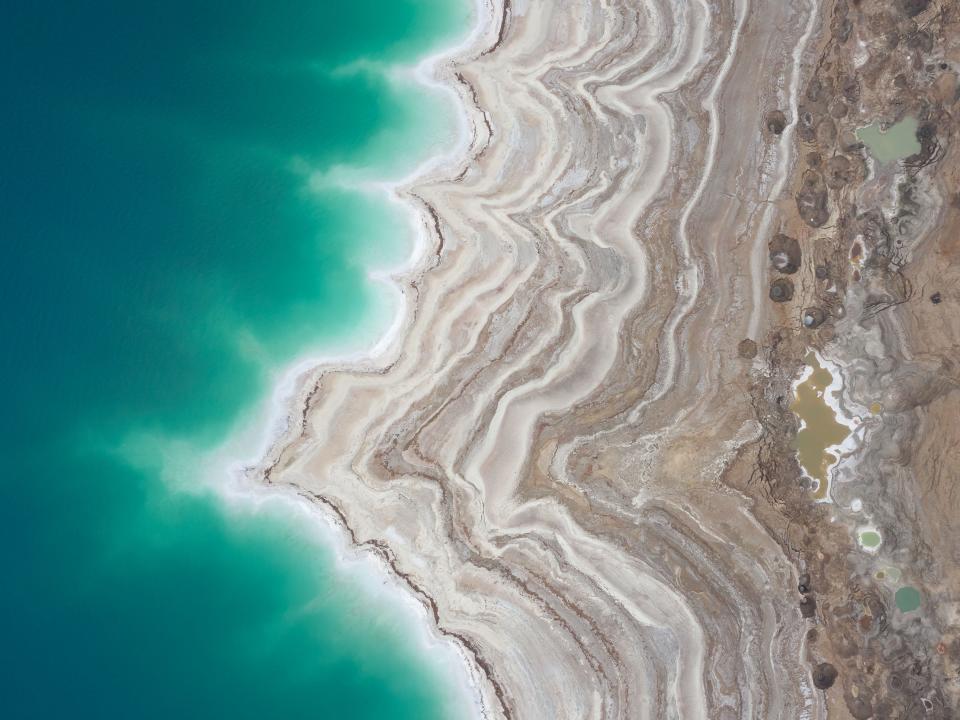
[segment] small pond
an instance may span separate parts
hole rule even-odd
[[[885,130],[881,130],[879,121],[857,130],[856,134],[859,140],[865,144],[874,158],[881,164],[905,158],[921,151],[921,146],[916,136],[918,125],[917,118],[907,117]]]
[[[819,500],[826,499],[828,490],[828,471],[838,458],[827,450],[841,444],[851,432],[847,426],[837,421],[835,412],[826,401],[824,394],[832,383],[833,377],[829,370],[821,366],[815,353],[811,352],[806,359],[810,372],[804,381],[798,384],[790,409],[802,420],[804,425],[795,438],[795,446],[800,464],[808,476],[816,480],[818,484],[813,497]]]
[[[921,596],[918,590],[911,586],[903,586],[896,591],[895,596],[895,601],[897,608],[903,613],[915,611],[920,607],[921,601]]]

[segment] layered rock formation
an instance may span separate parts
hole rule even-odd
[[[837,612],[853,581],[863,608],[883,595],[866,587],[839,505],[816,505],[804,485],[790,443],[798,424],[788,409],[790,388],[808,347],[819,347],[850,369],[849,396],[865,403],[886,382],[885,416],[903,419],[871,432],[866,447],[914,448],[906,458],[881,448],[857,465],[885,478],[886,492],[929,504],[954,502],[949,443],[923,429],[953,411],[946,391],[957,376],[946,349],[956,346],[957,320],[922,357],[907,349],[929,340],[929,303],[914,315],[879,314],[866,270],[856,291],[842,264],[866,206],[848,188],[869,175],[865,159],[836,145],[872,100],[861,69],[832,60],[833,86],[811,99],[811,79],[824,83],[824,59],[857,46],[861,11],[779,0],[536,2],[499,1],[485,8],[478,44],[438,68],[467,106],[473,141],[461,164],[417,181],[403,195],[420,210],[430,248],[415,271],[397,279],[406,297],[406,324],[385,356],[360,363],[318,367],[303,375],[289,430],[258,471],[265,482],[295,489],[334,516],[357,546],[379,555],[426,608],[439,633],[460,648],[488,718],[820,718],[873,690],[842,650],[846,629]],[[911,244],[920,275],[910,287],[947,287],[952,278],[935,257],[951,250],[926,242],[943,194],[919,198]],[[938,516],[939,534],[903,538],[934,557],[953,537]],[[893,522],[905,505],[879,499],[870,505],[879,523]],[[842,119],[835,95],[853,81],[861,89]],[[790,276],[790,296],[771,303],[770,280]],[[823,324],[812,333],[801,326],[801,309],[823,311]],[[797,588],[801,571],[814,589],[801,612]],[[830,266],[831,293],[815,268]],[[864,253],[873,258],[879,248],[860,238]],[[827,625],[818,641],[808,631],[816,624]],[[914,482],[925,467],[930,489]],[[811,674],[812,660],[832,667]]]

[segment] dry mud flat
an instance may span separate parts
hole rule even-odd
[[[357,547],[376,554],[422,604],[437,633],[460,649],[485,716],[512,718],[659,718],[946,717],[957,704],[958,606],[956,509],[957,411],[957,212],[949,203],[958,186],[952,120],[957,94],[956,9],[950,4],[759,2],[514,2],[487,5],[476,44],[437,69],[467,106],[473,137],[468,157],[408,187],[403,195],[421,211],[430,248],[414,271],[397,279],[406,296],[406,324],[384,356],[360,363],[322,366],[304,374],[289,429],[259,470],[265,482],[295,490],[331,512]],[[881,404],[835,469],[831,503],[817,503],[792,451],[799,422],[789,408],[793,383],[811,347],[842,368],[844,409]],[[851,131],[877,117],[891,120],[916,114],[924,131],[923,151],[905,165],[873,165]],[[880,569],[895,568],[923,597],[920,609],[898,614]],[[869,554],[857,546],[854,498],[884,541]]]

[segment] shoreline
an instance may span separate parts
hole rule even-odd
[[[473,668],[461,646],[437,633],[429,612],[414,592],[400,580],[395,570],[377,548],[356,545],[338,516],[328,507],[305,495],[285,488],[260,486],[252,488],[245,483],[220,486],[216,491],[216,499],[230,519],[264,514],[268,517],[289,516],[297,533],[316,546],[317,550],[330,554],[329,579],[335,581],[345,577],[351,590],[356,589],[362,593],[363,612],[373,614],[384,610],[387,618],[401,623],[402,627],[396,636],[422,665],[417,672],[429,680],[441,682],[439,695],[444,710],[457,709],[455,717],[484,718],[486,714]],[[473,709],[469,715],[460,714],[466,705]]]
[[[430,154],[399,179],[353,182],[334,180],[336,188],[382,195],[382,202],[402,206],[410,226],[412,245],[405,259],[392,267],[370,269],[366,275],[381,291],[393,296],[384,310],[392,316],[384,332],[366,349],[318,354],[308,352],[272,373],[269,392],[245,417],[238,419],[222,443],[202,454],[200,476],[208,480],[198,490],[208,490],[230,514],[257,513],[266,505],[279,504],[301,519],[312,540],[331,552],[333,575],[343,574],[362,589],[372,608],[388,604],[408,625],[401,634],[413,643],[413,652],[425,661],[425,669],[444,683],[444,710],[455,708],[459,718],[464,706],[454,701],[466,701],[472,709],[469,717],[488,717],[476,665],[467,655],[463,644],[440,632],[424,601],[377,548],[355,544],[341,517],[329,507],[303,493],[270,484],[271,458],[298,435],[295,418],[304,406],[319,369],[324,372],[342,367],[374,369],[389,364],[398,350],[415,305],[408,292],[411,281],[424,271],[433,233],[429,211],[413,192],[418,184],[438,175],[444,175],[469,162],[476,135],[471,133],[470,107],[458,86],[453,67],[472,50],[477,52],[497,15],[498,0],[462,0],[473,4],[471,24],[463,40],[419,59],[415,63],[390,66],[386,76],[399,71],[424,89],[440,92],[450,98],[455,126],[451,144],[442,153]],[[455,669],[447,662],[437,662],[438,652],[455,661]]]
[[[646,717],[657,711],[697,718],[722,707],[732,716],[825,715],[840,699],[822,695],[814,659],[830,659],[859,683],[884,687],[846,662],[846,626],[824,610],[847,599],[847,574],[870,582],[871,553],[856,552],[857,529],[845,509],[866,514],[885,540],[877,558],[900,552],[884,496],[909,482],[846,484],[892,474],[882,456],[854,452],[870,430],[894,445],[908,435],[911,396],[934,408],[937,370],[905,351],[904,383],[867,386],[862,379],[897,369],[898,357],[852,366],[849,359],[878,341],[862,332],[848,337],[853,349],[843,353],[836,332],[877,316],[868,294],[885,285],[879,273],[855,273],[852,291],[845,283],[850,237],[859,229],[899,269],[906,259],[883,232],[884,214],[824,226],[858,169],[824,180],[822,162],[828,151],[855,152],[838,134],[864,88],[838,71],[850,32],[880,35],[870,24],[848,22],[846,4],[829,19],[824,4],[752,4],[748,21],[743,3],[678,5],[651,0],[642,4],[517,5],[501,26],[492,55],[422,64],[455,91],[473,131],[474,157],[455,178],[443,178],[436,162],[407,182],[383,186],[412,209],[418,247],[403,267],[376,275],[397,293],[398,315],[374,354],[306,369],[291,384],[288,407],[303,409],[249,474],[327,508],[354,547],[368,548],[426,613],[428,635],[455,639],[480,712],[498,717]],[[848,429],[812,499],[795,455],[796,420],[782,403],[807,375],[795,371],[811,348],[832,378],[821,400]],[[761,291],[772,275],[762,250],[775,229],[805,241],[800,290],[792,305],[773,306]],[[826,305],[831,322],[814,334],[795,323],[800,307]],[[902,414],[877,424],[852,397]],[[888,310],[911,300],[911,286],[892,287]],[[724,122],[752,107],[764,123]],[[871,618],[884,617],[881,597],[867,604]],[[819,625],[831,632],[820,641],[807,630]],[[862,461],[871,471],[843,476]],[[926,310],[948,299],[935,292]],[[913,218],[924,207],[905,203]]]
[[[746,36],[742,3],[722,7],[716,15],[701,3],[685,11],[651,2],[630,13],[621,8],[519,6],[497,39],[502,51],[445,67],[463,83],[456,89],[474,124],[474,159],[449,183],[429,176],[398,191],[421,202],[443,244],[398,278],[407,314],[378,364],[364,359],[358,367],[336,363],[304,373],[299,398],[303,413],[252,474],[329,504],[352,536],[394,560],[447,634],[466,650],[488,713],[495,717],[644,716],[655,697],[691,717],[728,703],[796,705],[797,692],[780,687],[781,667],[754,662],[759,639],[779,654],[792,648],[793,637],[777,637],[772,629],[789,609],[780,598],[756,612],[763,590],[744,578],[761,576],[786,585],[793,570],[765,537],[704,479],[718,477],[714,456],[734,458],[753,410],[744,398],[718,423],[708,399],[738,380],[742,366],[725,351],[706,391],[690,337],[724,347],[750,323],[749,288],[715,280],[748,266],[754,243],[738,243],[731,253],[716,253],[703,224],[755,228],[760,203],[730,204],[721,179],[746,160],[750,167],[736,176],[754,179],[768,153],[750,126],[717,122],[744,92],[773,96],[778,78],[761,67],[792,67],[782,44]],[[730,671],[763,680],[747,699],[734,699],[704,676],[731,641],[746,660]],[[707,532],[706,520],[680,499],[684,491],[710,494],[706,507],[730,521]],[[670,548],[681,574],[666,574],[643,548],[655,540]],[[703,603],[685,594],[684,576],[738,579],[705,582],[714,590]],[[755,22],[771,28],[798,15],[792,9],[769,5]],[[636,437],[659,439],[640,447]]]
[[[252,413],[255,418],[241,421],[228,439],[253,431],[257,438],[257,450],[246,452],[246,458],[240,461],[244,473],[262,473],[267,465],[268,456],[286,443],[292,433],[288,424],[305,401],[304,392],[311,384],[311,376],[320,368],[331,370],[346,366],[371,368],[389,363],[409,318],[412,305],[405,288],[421,269],[430,243],[429,216],[410,199],[410,191],[420,182],[446,168],[452,170],[456,160],[465,160],[471,145],[467,107],[451,82],[440,80],[438,71],[443,64],[451,65],[478,41],[484,30],[480,9],[500,0],[462,0],[474,4],[475,21],[465,40],[451,47],[428,55],[409,67],[417,81],[426,87],[441,89],[458,100],[454,104],[459,132],[452,146],[443,153],[426,157],[407,174],[396,180],[368,181],[343,185],[347,190],[382,193],[384,202],[400,206],[406,211],[413,243],[406,258],[393,267],[369,269],[366,275],[384,290],[396,295],[389,311],[392,317],[386,329],[369,348],[345,352],[305,353],[275,372],[265,414],[262,408]]]

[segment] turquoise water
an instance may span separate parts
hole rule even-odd
[[[919,591],[915,588],[911,586],[903,586],[898,589],[895,594],[895,604],[900,611],[905,613],[917,610],[921,604],[921,596]]]
[[[368,163],[387,147],[404,149],[379,159],[395,171],[429,150],[445,130],[445,99],[412,96],[387,80],[383,68],[445,45],[462,33],[469,21],[466,4],[455,0],[125,3],[125,1],[8,3],[0,31],[0,71],[4,93],[0,185],[3,417],[4,472],[0,481],[0,624],[0,716],[7,718],[432,718],[456,713],[441,667],[420,648],[395,605],[371,598],[352,575],[339,571],[304,519],[276,503],[228,512],[216,496],[203,490],[190,459],[218,446],[264,402],[277,369],[312,348],[354,348],[369,342],[386,323],[382,293],[367,280],[369,258],[397,261],[410,249],[406,218],[379,198],[310,183],[311,173]]]

